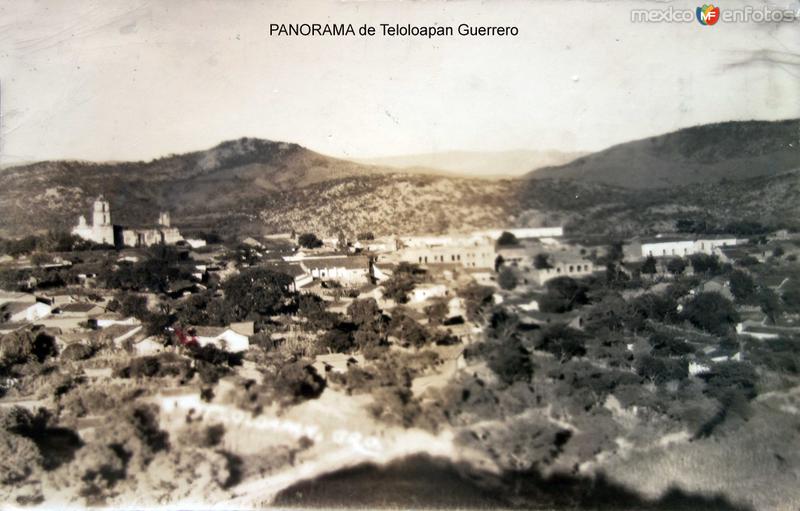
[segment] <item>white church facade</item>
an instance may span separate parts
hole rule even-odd
[[[174,244],[183,239],[178,229],[171,226],[169,212],[160,212],[157,226],[141,228],[129,228],[112,225],[110,203],[101,196],[94,201],[92,211],[92,221],[90,225],[82,214],[79,218],[78,225],[73,228],[72,233],[84,239],[100,244],[107,244],[116,246],[147,247],[158,244]]]

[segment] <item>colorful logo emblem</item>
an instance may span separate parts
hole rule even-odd
[[[696,11],[696,15],[697,19],[701,24],[705,26],[712,25],[716,24],[719,20],[720,16],[720,9],[712,4],[705,4],[701,7],[697,7]]]

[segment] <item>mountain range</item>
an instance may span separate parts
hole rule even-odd
[[[665,188],[700,183],[708,183],[723,180],[738,180],[777,174],[800,167],[800,119],[773,122],[759,121],[728,122],[697,126],[658,136],[617,145],[596,153],[584,156],[563,165],[537,169],[526,175],[533,179],[572,179],[628,188]]]
[[[487,152],[477,151],[451,151],[366,159],[355,159],[357,162],[395,169],[404,172],[439,175],[447,175],[455,177],[476,177],[496,179],[520,177],[534,169],[565,164],[587,154],[583,152],[565,152],[553,150],[540,151],[516,150]]]
[[[732,218],[753,220],[773,226],[800,227],[800,120],[731,122],[705,125],[615,146],[562,165],[542,168],[515,179],[491,179],[451,176],[453,167],[424,173],[399,170],[388,165],[367,164],[329,157],[295,144],[247,138],[224,142],[208,150],[169,156],[149,161],[104,163],[77,161],[48,161],[1,169],[0,179],[0,235],[8,237],[54,229],[70,229],[80,214],[88,214],[92,199],[101,193],[111,201],[113,222],[128,226],[154,224],[160,210],[170,210],[174,223],[186,232],[214,229],[224,234],[261,234],[291,230],[329,235],[370,231],[376,234],[460,231],[508,225],[563,224],[576,235],[600,234],[621,235],[669,230],[677,217],[693,216],[717,222]],[[462,175],[474,172],[481,164],[463,167]]]

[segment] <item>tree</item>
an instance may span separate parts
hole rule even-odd
[[[535,255],[533,262],[534,268],[539,269],[549,269],[553,267],[549,262],[549,255],[545,253],[540,253]]]
[[[323,243],[315,234],[311,233],[303,233],[298,238],[298,244],[302,247],[310,249],[321,247]]]
[[[357,239],[361,241],[370,241],[375,239],[375,238],[374,234],[370,231],[366,231],[358,234]]]
[[[434,300],[431,304],[426,306],[424,309],[430,325],[441,325],[447,317],[449,310],[448,302],[444,299],[439,298]]]
[[[676,275],[680,275],[685,271],[686,265],[685,261],[681,257],[677,257],[671,259],[667,264],[667,269],[671,274]]]
[[[650,336],[649,343],[651,345],[653,354],[660,357],[681,357],[695,352],[694,348],[682,339],[679,339],[665,333],[658,332]]]
[[[355,300],[347,307],[347,314],[351,319],[354,324],[360,327],[365,326],[371,327],[380,322],[382,316],[382,312],[374,298],[367,298],[369,299]]]
[[[713,365],[713,370],[707,373],[702,373],[698,376],[707,382],[705,392],[711,396],[723,400],[727,400],[732,392],[737,392],[742,394],[748,399],[752,399],[757,395],[756,384],[758,378],[753,367],[746,363],[729,361]]]
[[[624,330],[628,326],[632,313],[631,307],[627,303],[618,293],[609,293],[598,303],[589,310],[585,318],[585,327],[587,331],[594,332],[598,332],[603,330],[616,331]]]
[[[624,254],[623,245],[621,241],[615,241],[608,246],[607,250],[606,259],[610,262],[621,262],[624,258]]]
[[[493,302],[493,297],[494,293],[492,288],[473,283],[458,291],[458,294],[464,299],[467,318],[475,322],[484,310]]]
[[[507,386],[519,381],[529,383],[534,371],[534,367],[531,359],[531,355],[516,335],[512,335],[505,338],[487,341],[488,352],[485,356],[488,361],[488,366]]]
[[[409,315],[401,308],[396,308],[393,312],[392,318],[389,327],[389,334],[397,337],[403,344],[419,348],[429,343],[432,337],[429,331],[422,325]]]
[[[543,329],[535,349],[551,353],[563,363],[574,357],[579,357],[586,354],[586,335],[580,331],[569,327],[563,324],[556,324]]]
[[[747,303],[753,300],[756,294],[756,286],[754,281],[750,275],[740,270],[736,270],[731,273],[729,281],[730,291],[739,302]]]
[[[289,287],[293,280],[290,276],[265,268],[252,268],[228,279],[223,286],[226,305],[231,311],[236,320],[254,319],[275,314],[284,307],[286,298],[290,296]]]
[[[384,291],[384,296],[395,301],[396,303],[400,304],[408,302],[408,295],[414,288],[416,283],[412,274],[404,271],[399,271],[399,268],[395,270],[393,275],[383,283]]]
[[[517,237],[513,233],[506,231],[502,232],[497,241],[497,246],[515,246],[519,244]]]
[[[280,401],[295,404],[310,399],[314,399],[320,396],[325,388],[326,384],[325,380],[318,374],[312,365],[301,360],[296,362],[284,365],[280,370],[276,378],[273,383],[273,387]]]
[[[675,380],[681,381],[688,377],[688,366],[685,360],[679,359],[669,359],[659,358],[648,355],[644,355],[635,362],[636,370],[639,375],[659,385]]]
[[[147,300],[145,296],[133,293],[125,292],[120,292],[114,297],[119,306],[118,311],[125,316],[132,316],[140,320],[145,318],[149,313],[147,306]]]
[[[588,288],[583,284],[569,277],[558,277],[551,280],[546,283],[547,293],[539,302],[540,308],[543,312],[549,312],[560,313],[567,312],[578,306],[586,304],[589,302],[587,294]]]
[[[33,473],[36,468],[41,466],[43,461],[42,456],[37,446],[32,440],[5,430],[0,430],[0,484],[7,485],[17,484],[26,479]]]
[[[641,268],[641,273],[645,274],[654,275],[657,271],[656,261],[654,257],[648,256],[645,260]]]
[[[327,331],[322,337],[321,341],[321,345],[326,348],[335,353],[343,353],[351,351],[355,346],[355,342],[353,338],[353,332],[356,328],[352,325],[340,324],[337,327]]]
[[[794,313],[800,312],[800,280],[796,277],[792,277],[782,286],[781,295],[781,300],[785,310]]]
[[[502,289],[509,290],[514,289],[517,285],[517,278],[514,272],[511,268],[505,267],[507,268],[502,268],[498,276],[498,283]]]
[[[681,315],[695,326],[712,333],[723,335],[729,332],[732,326],[738,322],[739,316],[734,306],[730,301],[720,294],[716,292],[704,292],[697,295],[685,305]]]
[[[713,256],[705,254],[699,253],[690,255],[689,259],[695,273],[707,273],[714,274],[718,273],[720,265],[717,256]]]
[[[757,300],[759,305],[764,313],[773,320],[782,313],[783,308],[780,297],[775,292],[768,288],[763,288],[758,291]]]

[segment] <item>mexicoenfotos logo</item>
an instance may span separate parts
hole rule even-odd
[[[697,7],[696,12],[696,16],[699,23],[705,26],[714,25],[719,21],[720,17],[720,8],[716,7],[712,4],[705,4],[701,7]]]

